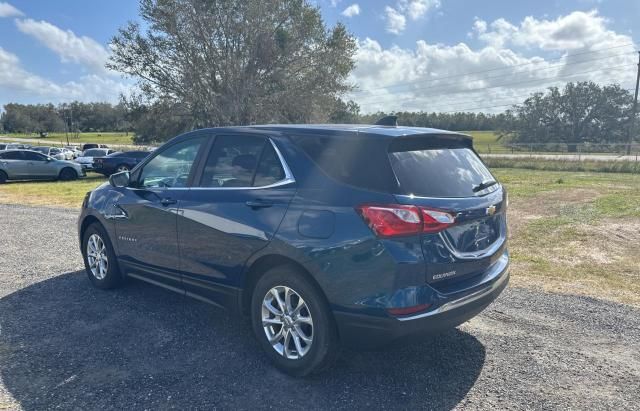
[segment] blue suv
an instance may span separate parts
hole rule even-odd
[[[470,136],[434,129],[376,125],[269,125],[196,130],[172,139],[129,172],[113,174],[107,182],[86,195],[78,225],[80,242],[88,277],[94,286],[106,289],[121,285],[126,278],[138,279],[250,317],[258,342],[277,367],[289,374],[301,377],[329,366],[342,345],[361,348],[374,347],[455,327],[478,314],[500,294],[509,280],[506,224],[507,194],[474,151]]]

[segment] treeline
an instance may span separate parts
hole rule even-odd
[[[615,84],[602,86],[591,82],[568,83],[563,89],[553,87],[544,92],[531,94],[523,103],[498,114],[477,113],[397,112],[361,114],[357,102],[337,100],[334,104],[335,108],[325,120],[331,123],[373,124],[382,117],[388,115],[397,115],[399,124],[405,126],[426,127],[457,131],[476,130],[496,130],[505,143],[541,144],[559,143],[568,145],[570,150],[575,150],[578,144],[588,143],[597,144],[627,143],[638,140],[636,131],[632,136],[631,115],[634,97],[626,90]],[[136,143],[161,142],[181,133],[197,128],[219,126],[213,123],[195,123],[187,107],[174,103],[155,102],[146,104],[139,100],[132,99],[119,104],[74,102],[57,105],[49,104],[30,105],[16,104],[6,104],[0,119],[0,129],[9,133],[134,131]]]
[[[392,114],[398,116],[398,123],[404,126],[433,128],[456,131],[480,130],[483,131],[496,130],[504,123],[505,117],[504,113],[498,114],[493,114],[466,112],[455,113],[419,112],[400,112],[390,113],[378,112],[378,113],[359,116],[358,123],[371,124],[384,116]]]
[[[128,117],[128,109],[122,104],[115,105],[99,102],[91,103],[73,102],[56,105],[50,104],[20,104],[12,103],[4,105],[4,110],[0,117],[0,129],[9,133],[71,132],[95,132],[118,131],[131,131],[131,124]]]
[[[56,105],[48,104],[29,105],[12,103],[4,106],[4,111],[0,117],[1,130],[8,133],[74,132],[83,132],[132,131],[144,136],[144,141],[162,141],[167,137],[188,130],[192,127],[176,106],[166,107],[159,105],[129,104],[88,103],[74,102]],[[504,118],[504,114],[459,113],[398,112],[399,124],[407,126],[440,128],[450,130],[493,130],[498,128]],[[335,123],[348,123],[371,124],[390,113],[360,114],[358,105],[352,102],[342,105],[340,110],[335,110],[328,121]]]

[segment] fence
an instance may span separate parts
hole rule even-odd
[[[592,159],[597,160],[600,156],[602,160],[617,159],[632,161],[640,161],[640,144],[636,143],[632,144],[625,144],[621,143],[609,144],[580,143],[578,144],[556,143],[507,143],[503,145],[499,145],[495,144],[476,144],[475,148],[483,154],[517,156],[527,155],[532,156],[542,156],[548,158],[560,158],[565,157],[579,159]]]

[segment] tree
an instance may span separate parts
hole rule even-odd
[[[339,98],[336,102],[335,107],[329,118],[330,123],[337,124],[354,124],[359,122],[360,118],[360,108],[358,104],[351,100],[345,102]]]
[[[508,114],[509,121],[505,125],[505,134],[511,135],[511,141],[518,143],[566,143],[570,151],[575,151],[579,143],[625,143],[627,126],[630,120],[632,99],[632,95],[617,84],[600,86],[592,82],[569,83],[561,90],[556,87],[550,87],[546,93],[534,93],[520,105],[514,107]]]
[[[188,114],[191,122],[187,127],[197,127],[276,122],[302,122],[326,120],[341,95],[352,88],[346,78],[354,67],[355,40],[340,22],[330,30],[325,26],[318,8],[312,6],[305,0],[140,0],[140,12],[146,31],[139,24],[131,22],[120,30],[111,43],[113,52],[107,67],[137,78],[143,95],[150,101],[165,106],[177,105]]]

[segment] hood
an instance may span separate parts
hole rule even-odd
[[[76,162],[93,162],[93,157],[78,157],[76,160]]]

